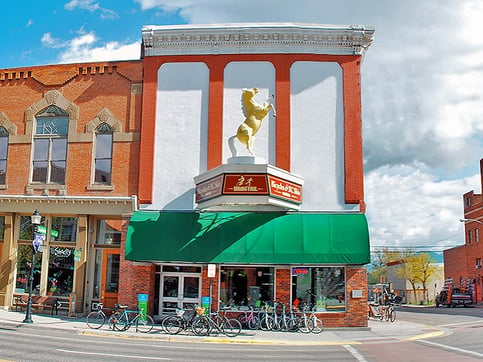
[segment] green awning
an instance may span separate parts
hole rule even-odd
[[[224,212],[214,213],[146,211],[137,211],[131,216],[126,239],[126,259],[134,261],[260,264],[365,264],[370,262],[369,241],[367,221],[364,214],[285,213],[270,212],[264,213],[249,212],[231,213]]]

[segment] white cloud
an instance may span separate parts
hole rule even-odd
[[[101,19],[114,19],[119,17],[115,11],[101,7],[98,2],[96,2],[93,0],[72,0],[65,4],[64,8],[71,11],[77,9],[87,10],[93,13],[99,10]]]

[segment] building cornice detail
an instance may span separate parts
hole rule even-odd
[[[345,25],[341,26],[310,24],[282,23],[256,23],[254,24],[225,24],[203,25],[151,26],[144,26],[142,32],[144,56],[211,54],[303,53],[335,55],[363,55],[372,42],[374,37],[375,28],[358,25]]]

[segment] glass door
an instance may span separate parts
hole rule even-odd
[[[190,308],[196,304],[200,304],[201,279],[199,276],[195,276],[191,274],[175,273],[167,273],[162,275],[161,282],[162,282],[161,289],[160,314],[173,314],[177,307],[183,309]]]
[[[108,308],[113,308],[118,301],[118,288],[119,278],[120,256],[120,250],[109,250],[105,249],[103,253],[102,274],[101,290],[100,301]]]

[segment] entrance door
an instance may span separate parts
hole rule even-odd
[[[103,255],[102,272],[101,293],[100,297],[100,301],[108,308],[113,308],[116,303],[118,303],[118,288],[119,278],[120,256],[120,250],[112,250],[104,249]]]
[[[201,280],[200,276],[191,274],[177,273],[163,273],[162,278],[160,306],[160,315],[165,314],[170,314],[174,312],[177,307],[182,309],[189,308],[196,304],[200,304],[201,294],[200,296],[201,286]]]

